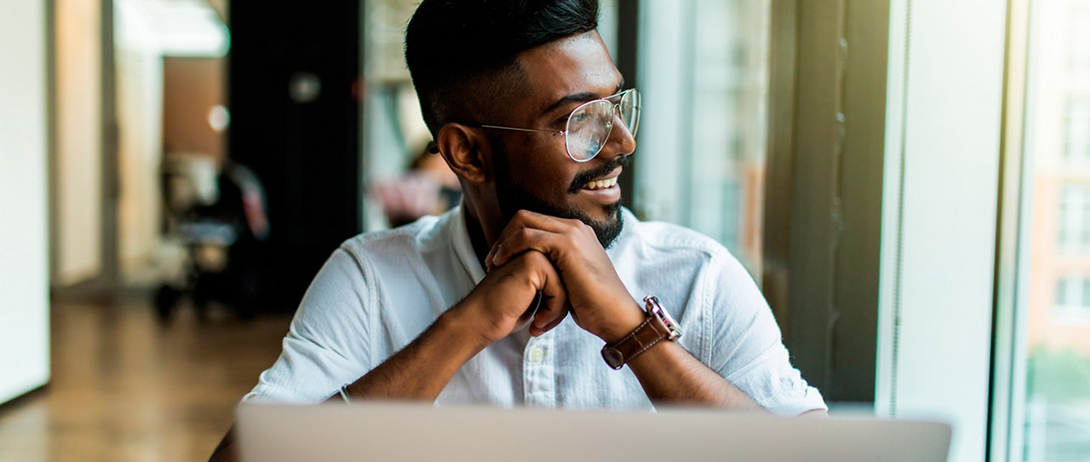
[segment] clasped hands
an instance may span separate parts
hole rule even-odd
[[[540,291],[543,297],[530,325],[530,334],[536,337],[556,327],[570,314],[578,326],[608,343],[623,337],[636,328],[645,319],[642,311],[621,280],[591,227],[576,219],[565,219],[523,210],[518,212],[501,233],[486,258],[487,275],[460,305],[470,311],[487,343],[499,341],[521,326],[519,321]]]

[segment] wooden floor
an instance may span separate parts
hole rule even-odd
[[[273,363],[280,352],[280,342],[291,319],[287,317],[260,318],[250,323],[227,318],[211,320],[202,325],[187,311],[181,311],[171,326],[159,326],[145,297],[128,297],[127,301],[107,303],[53,303],[52,380],[46,388],[0,408],[0,461],[205,461],[231,422],[236,401],[253,386],[259,373]]]

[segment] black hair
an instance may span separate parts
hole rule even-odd
[[[499,103],[517,91],[521,76],[517,54],[550,42],[596,29],[598,24],[599,0],[423,0],[407,26],[405,45],[406,60],[420,103],[425,122],[434,137],[445,123],[479,121],[467,119],[494,116]]]

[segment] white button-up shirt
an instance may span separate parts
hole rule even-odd
[[[309,288],[283,342],[283,353],[244,400],[307,403],[321,401],[376,367],[426,330],[442,312],[460,302],[486,275],[473,249],[460,207],[440,217],[427,217],[399,229],[364,234],[349,240],[333,253]],[[683,336],[677,341],[696,358],[773,413],[788,415],[826,408],[820,393],[808,385],[791,365],[774,318],[760,291],[740,263],[719,243],[689,229],[665,223],[639,221],[627,210],[623,210],[624,229],[607,252],[624,284],[636,300],[654,294],[679,323]],[[490,404],[509,407],[519,405],[551,407],[628,409],[653,407],[631,369],[613,370],[601,359],[602,340],[579,328],[570,317],[539,338],[531,338],[525,330],[493,343],[463,365],[439,395],[435,404]]]

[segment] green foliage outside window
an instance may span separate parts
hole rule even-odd
[[[1085,355],[1071,349],[1052,349],[1047,347],[1039,346],[1034,348],[1028,358],[1027,371],[1028,378],[1027,391],[1029,396],[1044,395],[1051,403],[1063,403],[1090,399],[1090,356]]]

